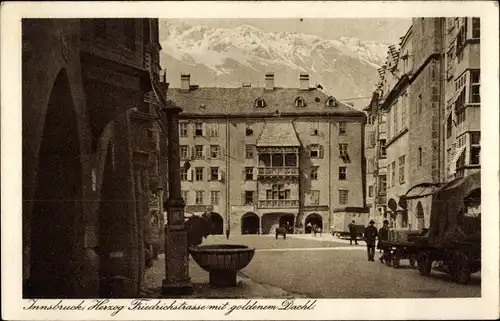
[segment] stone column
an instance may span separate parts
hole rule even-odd
[[[165,278],[162,284],[162,294],[190,294],[193,290],[189,275],[189,256],[187,240],[187,232],[184,226],[184,202],[181,195],[180,158],[178,130],[178,114],[182,109],[174,106],[170,106],[164,109],[167,115],[168,147],[167,146],[168,158],[169,195],[164,207],[167,209],[167,223],[165,227]]]

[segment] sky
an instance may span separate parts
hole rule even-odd
[[[300,19],[268,19],[258,18],[256,19],[169,19],[173,22],[181,21],[191,25],[206,25],[210,27],[232,28],[244,24],[251,25],[265,32],[287,32],[311,34],[318,35],[326,39],[337,39],[342,36],[357,38],[361,40],[370,40],[392,44],[398,44],[400,37],[404,36],[411,23],[411,18],[396,18],[392,19],[382,18],[359,19],[351,18],[335,18],[327,19],[319,18],[317,19],[305,18],[301,21]]]

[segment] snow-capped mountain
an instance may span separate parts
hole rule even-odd
[[[371,41],[361,41],[357,39],[344,37],[334,40],[324,39],[318,36],[299,33],[277,32],[264,32],[250,25],[243,25],[231,29],[215,28],[199,25],[190,25],[181,22],[175,23],[163,20],[160,26],[160,42],[162,46],[161,63],[162,67],[167,70],[167,77],[172,87],[180,87],[180,73],[191,73],[191,83],[203,86],[237,87],[244,83],[250,83],[254,86],[264,86],[264,72],[275,72],[275,86],[284,87],[298,87],[299,72],[309,72],[311,86],[321,84],[325,92],[333,95],[339,99],[370,96],[378,77],[376,70],[382,65],[385,59],[388,45]],[[364,107],[368,99],[351,100],[358,107]]]

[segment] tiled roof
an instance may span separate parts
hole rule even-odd
[[[276,88],[271,91],[263,88],[251,87],[230,88],[210,87],[195,88],[187,92],[177,88],[168,88],[167,100],[171,100],[174,104],[184,109],[181,115],[231,115],[235,116],[240,115],[252,115],[256,116],[263,115],[277,115],[276,111],[282,114],[309,113],[330,113],[341,116],[362,116],[363,113],[344,103],[337,101],[337,107],[328,107],[326,103],[329,96],[319,89],[313,88],[309,90],[300,90],[297,88]],[[297,107],[294,102],[298,97],[302,97],[306,103],[306,107]],[[256,107],[256,101],[260,98],[264,99],[265,103],[264,108]]]
[[[279,146],[300,146],[295,129],[292,123],[274,122],[267,122],[258,140],[257,145],[262,147],[266,146],[270,147]]]

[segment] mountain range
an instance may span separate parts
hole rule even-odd
[[[162,47],[160,61],[163,69],[167,69],[167,77],[171,87],[175,88],[180,86],[180,73],[191,73],[191,83],[204,87],[240,87],[244,82],[256,87],[264,87],[264,76],[266,72],[274,72],[276,87],[299,87],[299,73],[304,72],[310,74],[310,86],[320,85],[326,93],[344,101],[353,103],[356,108],[362,108],[366,106],[378,80],[377,69],[384,64],[389,44],[372,41],[362,41],[355,38],[341,37],[337,39],[325,39],[316,35],[285,32],[264,32],[250,25],[241,25],[232,29],[218,28],[162,20],[160,24],[160,43]]]

